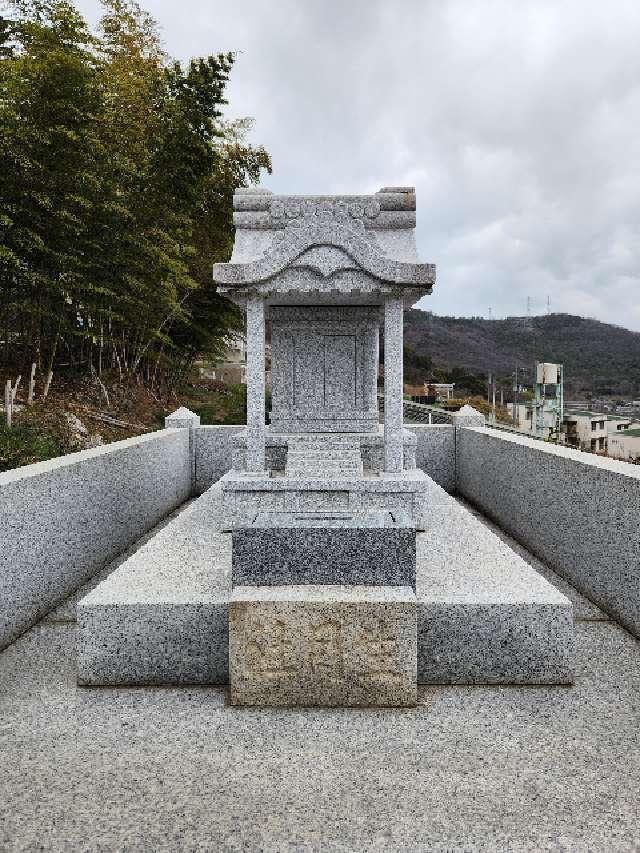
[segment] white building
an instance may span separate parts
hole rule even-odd
[[[619,433],[610,435],[608,445],[609,451],[609,455],[613,458],[631,462],[640,462],[640,427],[635,426],[619,432]]]
[[[608,433],[607,428],[607,415],[583,410],[565,413],[561,430],[564,442],[568,446],[600,454],[606,454]]]
[[[535,425],[533,421],[533,406],[531,402],[526,402],[517,406],[517,429],[522,432],[527,433],[535,433]],[[551,408],[552,400],[547,400],[544,409],[544,433],[543,438],[548,438],[551,432],[556,429],[556,410]],[[507,408],[513,420],[513,403],[508,403]]]

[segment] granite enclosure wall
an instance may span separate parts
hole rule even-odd
[[[640,637],[640,467],[521,437],[508,435],[495,430],[461,428],[457,435],[457,483],[459,492],[635,635]]]
[[[232,439],[234,435],[245,430],[245,425],[232,425],[228,426],[199,426],[194,429],[193,443],[195,458],[195,483],[194,490],[195,494],[201,494],[205,491],[233,467],[233,452]]]
[[[0,512],[3,546],[0,552],[0,649],[6,646],[191,495],[192,487],[188,429],[170,429],[77,453],[0,474]]]
[[[406,424],[405,429],[415,434],[417,438],[416,455],[416,467],[424,472],[449,493],[454,493],[456,488],[455,447],[456,435],[454,426],[448,425],[412,425]]]

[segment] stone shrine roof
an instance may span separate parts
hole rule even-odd
[[[400,294],[409,305],[430,292],[435,282],[435,265],[418,262],[415,241],[416,201],[414,188],[386,187],[372,195],[316,196],[276,196],[264,188],[238,189],[234,196],[235,243],[230,263],[214,264],[213,277],[220,290],[241,303],[249,290],[261,292],[277,305],[279,295],[287,301],[341,302],[375,304],[386,294]]]

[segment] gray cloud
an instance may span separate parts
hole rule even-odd
[[[236,3],[225,0],[146,0],[145,6],[161,24],[168,53],[181,58],[224,50],[239,51],[230,91],[230,114],[255,116],[254,138],[272,152],[275,173],[265,183],[276,192],[370,192],[386,184],[416,185],[418,196],[418,241],[422,259],[438,263],[439,287],[421,305],[439,313],[492,315],[524,314],[528,295],[536,313],[543,313],[549,295],[552,310],[579,313],[640,330],[640,5],[636,1],[556,0],[474,0],[341,0],[246,0]],[[94,22],[99,14],[97,0],[81,0],[79,7]]]

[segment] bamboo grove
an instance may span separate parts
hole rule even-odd
[[[232,305],[216,293],[211,280],[211,263],[228,259],[233,240],[232,189],[258,180],[261,169],[271,170],[267,152],[246,142],[250,121],[224,121],[225,90],[234,61],[233,54],[220,54],[179,63],[165,56],[155,22],[132,0],[104,0],[104,14],[95,33],[68,0],[19,0],[0,21],[0,359],[4,371],[25,372],[33,362],[46,374],[64,364],[76,370],[118,370],[123,377],[171,383],[182,377],[199,354],[215,356],[240,320]]]

